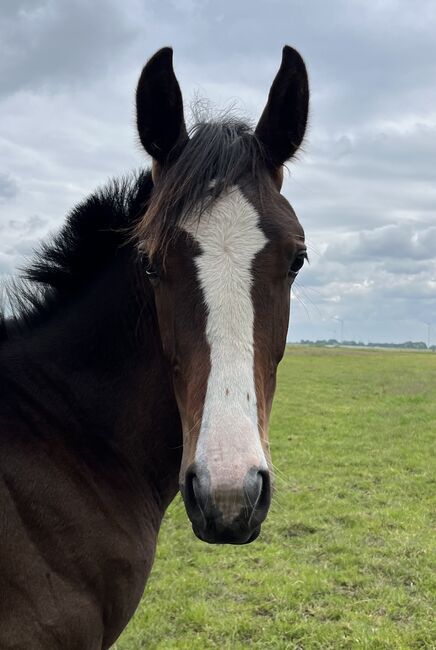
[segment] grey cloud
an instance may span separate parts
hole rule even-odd
[[[5,276],[12,274],[15,265],[13,257],[4,253],[0,252],[0,282],[2,279],[2,275]],[[1,287],[1,281],[0,284]]]
[[[38,239],[34,237],[24,237],[14,244],[13,248],[9,250],[10,255],[18,255],[23,258],[27,258],[33,254],[38,245]]]
[[[7,225],[12,231],[16,231],[22,234],[29,234],[37,232],[42,230],[47,223],[47,220],[42,218],[37,215],[33,215],[23,219],[13,219],[8,221]]]
[[[412,259],[414,260],[399,258],[392,258],[384,259],[379,265],[384,272],[397,276],[406,274],[408,276],[418,276],[426,273],[430,273],[431,277],[436,276],[436,269],[435,258],[433,254],[429,265],[429,260],[420,260]]]
[[[436,249],[436,226],[428,228],[418,229],[412,224],[393,224],[368,231],[363,231],[343,237],[334,244],[329,244],[324,254],[327,260],[358,262],[365,260],[377,261],[392,258],[399,258],[406,262],[408,260],[434,260]]]
[[[110,1],[96,0],[92,2],[85,0],[58,0],[54,2],[47,0],[36,0],[32,2],[8,2],[0,26],[0,36],[4,54],[0,59],[1,94],[11,93],[24,88],[37,88],[44,84],[54,88],[69,82],[83,83],[84,79],[108,68],[117,52],[127,46],[134,35],[133,22],[123,4]]]
[[[0,201],[4,201],[13,197],[18,193],[18,187],[16,181],[8,174],[2,173],[0,171]]]

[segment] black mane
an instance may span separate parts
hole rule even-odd
[[[230,116],[217,121],[197,123],[191,130],[189,139],[176,159],[159,177],[145,216],[138,224],[136,231],[139,240],[148,242],[148,250],[152,254],[158,250],[164,250],[176,230],[194,210],[199,219],[206,208],[224,192],[233,186],[241,183],[246,176],[255,183],[261,193],[265,180],[265,171],[267,163],[262,146],[251,127],[246,123]]]
[[[129,177],[111,181],[108,185],[96,191],[73,209],[59,233],[47,243],[43,243],[28,266],[21,271],[19,279],[5,288],[13,316],[7,320],[0,308],[0,342],[9,337],[11,331],[21,331],[29,328],[48,316],[62,304],[74,297],[111,261],[119,248],[129,240],[130,232],[135,222],[139,218],[147,203],[153,186],[150,171],[144,171]]]

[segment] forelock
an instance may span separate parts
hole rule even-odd
[[[199,218],[210,205],[228,189],[236,185],[242,186],[244,182],[255,183],[260,192],[265,182],[266,168],[262,148],[251,127],[245,122],[231,118],[218,121],[196,123],[190,133],[190,139],[174,163],[160,173],[144,216],[139,222],[135,233],[140,242],[146,242],[146,247],[151,255],[159,251],[165,250],[170,241],[194,213]]]

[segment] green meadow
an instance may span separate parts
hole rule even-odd
[[[258,541],[243,547],[206,545],[195,538],[179,498],[173,503],[162,526],[154,568],[136,615],[114,648],[118,650],[155,649],[203,650],[208,649],[334,649],[349,648],[406,650],[436,647],[435,463],[436,453],[436,354],[428,353],[289,346],[280,368],[270,431],[272,454],[276,472],[274,501]]]

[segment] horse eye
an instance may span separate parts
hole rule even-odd
[[[141,264],[145,270],[145,272],[148,278],[152,283],[157,281],[159,278],[159,273],[156,267],[151,263],[149,258],[145,251],[139,250],[139,257]]]
[[[294,259],[288,270],[288,276],[291,277],[296,277],[298,273],[301,269],[303,267],[304,263],[307,258],[307,254],[305,253],[301,253]]]
[[[147,268],[146,269],[146,274],[148,278],[152,281],[155,281],[159,279],[159,275],[157,270],[151,265],[149,264]]]

